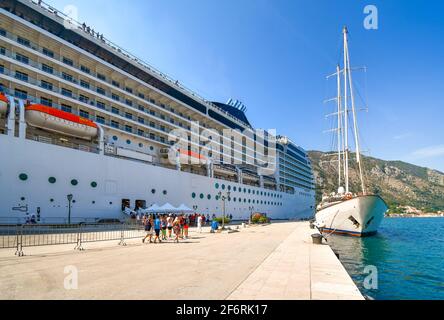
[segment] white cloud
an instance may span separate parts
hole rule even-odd
[[[434,145],[436,146],[432,146],[419,149],[414,151],[412,154],[415,158],[432,158],[437,157],[444,156],[444,145]]]

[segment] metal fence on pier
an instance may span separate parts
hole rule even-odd
[[[118,245],[126,245],[125,240],[129,239],[140,238],[144,236],[144,229],[140,224],[126,223],[103,224],[97,223],[82,223],[78,224],[34,224],[0,225],[0,249],[11,248],[16,248],[15,254],[19,256],[24,256],[23,248],[30,247],[67,244],[71,244],[75,245],[74,249],[83,250],[83,243],[115,240],[119,241]]]

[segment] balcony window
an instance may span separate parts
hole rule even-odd
[[[138,117],[138,121],[139,123],[144,124],[144,119],[140,117]]]
[[[61,110],[67,112],[72,113],[72,107],[65,104],[62,104],[61,106]]]
[[[28,57],[18,53],[16,55],[16,60],[23,63],[28,64],[29,64],[29,59]]]
[[[148,100],[151,102],[149,103],[156,104],[156,101],[153,99]]]
[[[5,55],[6,53],[6,48],[4,47],[0,47],[0,53],[1,55]]]
[[[62,77],[63,79],[68,81],[73,82],[73,78],[72,75],[68,74],[64,72],[62,72]]]
[[[165,138],[164,137],[160,137],[160,141],[161,143],[165,143]]]
[[[117,95],[113,93],[112,95],[112,99],[118,101],[120,100],[120,97]]]
[[[125,113],[125,117],[128,119],[132,119],[133,117],[131,113]]]
[[[114,80],[112,80],[112,85],[118,88],[120,88],[120,86],[119,82],[118,82]]]
[[[111,110],[111,112],[115,114],[119,114],[119,109],[114,107],[112,107]]]
[[[50,73],[48,74],[53,74],[53,67],[50,66],[45,64],[42,64],[42,70],[45,72]]]
[[[14,94],[16,98],[23,99],[27,99],[27,92],[19,89],[15,89]]]
[[[105,109],[105,103],[98,101],[96,103],[97,107],[101,109]]]
[[[84,118],[89,119],[89,112],[88,112],[84,110],[80,110],[79,113],[80,116]]]
[[[151,133],[150,132],[149,137],[150,139],[155,140],[155,136],[156,138],[155,134]]]
[[[90,84],[87,82],[83,80],[80,80],[80,85],[84,88],[88,89],[90,88]]]
[[[86,73],[89,74],[91,73],[90,69],[87,67],[83,65],[82,64],[80,68],[81,70],[81,71]]]
[[[105,118],[101,116],[96,116],[96,122],[101,124],[105,124]]]
[[[150,122],[149,125],[151,127],[155,128],[155,123],[154,122]]]
[[[54,56],[54,52],[46,48],[43,48],[42,53],[47,56],[53,58]]]
[[[72,97],[72,91],[68,89],[62,88],[61,90],[61,94],[68,97]]]
[[[46,106],[52,107],[52,100],[47,98],[41,97],[40,99],[40,103]]]
[[[145,95],[142,93],[138,93],[138,97],[142,99],[145,99]]]
[[[4,65],[0,65],[0,73],[2,73],[3,75],[4,71]]]
[[[145,109],[143,105],[138,105],[138,110],[141,111],[145,111]]]
[[[5,30],[2,28],[0,28],[0,35],[6,37],[6,30]]]
[[[28,80],[28,75],[25,73],[18,71],[16,71],[15,74],[15,78],[19,80],[27,82]]]
[[[127,99],[126,99],[125,103],[129,106],[132,106],[132,101]]]
[[[132,127],[128,125],[125,125],[125,131],[131,133],[132,133]]]
[[[97,93],[104,95],[106,94],[105,90],[103,88],[99,87],[96,88]]]
[[[150,115],[156,116],[155,115],[155,111],[153,110],[151,110],[149,111]]]
[[[73,60],[70,59],[66,57],[63,57],[62,62],[70,66],[73,66],[74,65]]]
[[[105,75],[98,73],[97,72],[97,76],[100,80],[105,81],[106,81],[106,79]]]
[[[52,83],[42,80],[41,81],[41,87],[48,90],[53,90],[53,87]]]
[[[112,120],[111,122],[111,126],[115,128],[119,128],[119,122],[118,122]]]
[[[29,47],[30,47],[30,41],[27,39],[23,38],[19,36],[17,38],[17,42],[22,45]]]
[[[125,89],[127,92],[132,94],[133,92],[133,90],[131,88],[127,87]]]
[[[79,98],[80,101],[85,103],[89,103],[89,97],[82,95],[80,95]]]
[[[161,124],[160,129],[161,131],[165,131],[165,126],[162,126]]]
[[[139,136],[144,136],[144,131],[140,129],[139,128],[137,132]]]

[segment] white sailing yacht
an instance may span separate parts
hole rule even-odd
[[[315,225],[319,228],[322,233],[333,234],[331,233],[358,236],[366,236],[375,234],[388,208],[384,200],[378,195],[372,194],[367,191],[364,182],[362,161],[360,154],[360,147],[354,95],[348,43],[348,30],[344,26],[343,33],[343,37],[344,65],[342,70],[338,64],[336,72],[332,76],[337,76],[337,97],[334,99],[337,103],[337,123],[338,127],[333,131],[337,131],[338,149],[337,159],[338,165],[338,190],[327,196],[324,196],[321,203],[317,206],[316,220]],[[354,137],[356,158],[361,185],[361,189],[359,193],[352,193],[350,189],[349,178],[349,163],[350,159],[349,130],[353,133]],[[348,120],[351,112],[352,121]]]

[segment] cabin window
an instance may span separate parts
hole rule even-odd
[[[74,65],[73,60],[69,59],[70,58],[63,57],[62,62],[70,66],[73,66]]]
[[[127,87],[125,89],[127,92],[132,94],[133,92],[133,90],[131,88]]]
[[[97,78],[99,78],[101,80],[106,81],[106,79],[105,75],[98,73],[97,74]]]
[[[100,94],[105,95],[106,93],[104,89],[100,87],[97,87],[96,90],[96,92]]]
[[[50,66],[45,64],[42,64],[42,71],[52,74],[53,74],[53,67]]]
[[[105,103],[98,101],[96,103],[97,107],[101,109],[105,109]]]
[[[61,93],[63,95],[68,97],[72,97],[72,91],[68,89],[62,88]]]
[[[122,199],[121,204],[121,210],[124,211],[126,207],[130,208],[130,200],[128,199]]]
[[[92,183],[90,184],[92,188],[96,188],[98,184],[96,183],[98,182],[92,181],[94,182],[90,182]]]
[[[23,181],[26,181],[28,179],[28,175],[26,173],[22,173],[19,175],[19,179]]]
[[[15,78],[19,80],[27,82],[28,80],[28,75],[25,73],[18,71],[16,71],[15,74]]]
[[[120,86],[119,82],[118,82],[114,80],[112,80],[112,85],[116,87],[120,88]]]
[[[113,93],[112,95],[112,99],[118,101],[120,100],[120,97],[117,95]]]
[[[119,109],[114,107],[112,107],[111,110],[111,112],[115,114],[119,114]]]
[[[17,42],[22,45],[29,47],[30,47],[30,41],[27,39],[23,38],[19,36],[17,38]]]
[[[47,56],[53,58],[54,56],[54,52],[46,48],[43,48],[42,53]]]
[[[80,110],[79,113],[80,116],[87,119],[89,118],[89,112],[82,110]]]
[[[119,128],[119,122],[112,120],[111,122],[111,126],[115,128]]]
[[[52,100],[47,98],[41,97],[40,99],[40,103],[46,106],[52,107]]]
[[[72,75],[68,74],[64,72],[62,72],[62,77],[63,79],[68,81],[73,82],[73,78]]]
[[[125,131],[126,131],[130,133],[132,133],[132,126],[126,125],[125,126]]]
[[[87,67],[83,65],[81,65],[81,67],[80,67],[82,72],[84,72],[88,74],[90,74],[90,69]]]
[[[103,124],[105,124],[105,118],[101,116],[96,116],[96,122]]]
[[[78,185],[78,180],[74,179],[71,180],[71,185],[75,186]]]
[[[19,89],[15,89],[14,92],[15,97],[21,99],[27,99],[27,92]]]
[[[144,131],[140,129],[138,129],[138,135],[140,136],[144,136]]]
[[[50,177],[48,180],[48,182],[52,184],[56,183],[56,178],[54,177]]]
[[[61,110],[67,112],[71,113],[72,111],[72,107],[64,104],[61,105]]]

